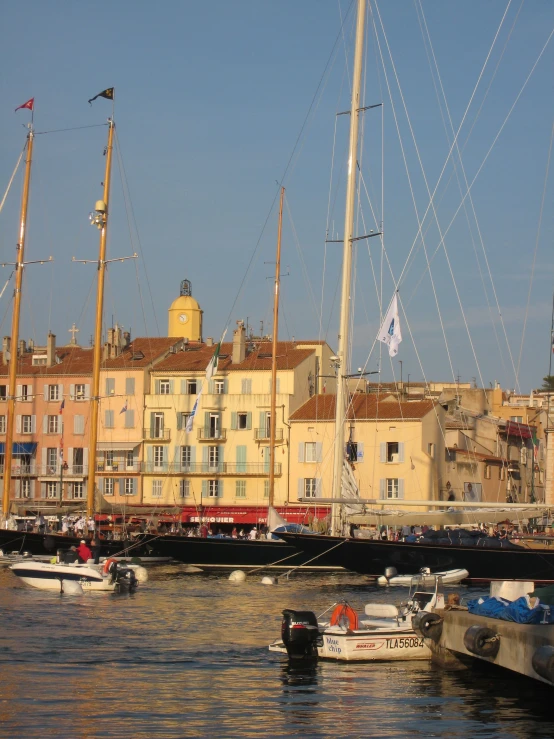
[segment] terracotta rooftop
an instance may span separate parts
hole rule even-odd
[[[236,364],[232,364],[232,350],[233,346],[231,342],[222,343],[218,365],[218,371],[271,371],[272,359],[272,343],[268,341],[259,341],[252,345],[246,344],[247,354],[243,362]],[[214,354],[215,346],[207,346],[203,344],[189,344],[187,349],[170,355],[156,365],[155,372],[192,371],[205,370]],[[277,342],[277,370],[283,370],[294,369],[313,353],[315,349],[305,348],[297,348],[298,343],[302,346],[319,344],[326,342],[306,341],[300,342]]]
[[[72,375],[88,375],[92,374],[93,353],[91,348],[84,348],[77,346],[56,347],[55,355],[58,361],[50,368],[43,365],[33,365],[33,352],[25,352],[17,358],[17,376],[49,376]],[[0,377],[9,377],[9,363],[3,364],[3,353],[0,351]],[[44,352],[35,352],[39,354],[46,356]]]
[[[126,370],[146,367],[157,358],[167,353],[172,346],[180,345],[182,338],[174,337],[140,337],[133,340],[129,345],[118,357],[106,360],[101,363],[101,369],[118,370]]]
[[[456,447],[447,447],[447,451],[450,453],[462,454],[476,459],[493,461],[500,462],[507,464],[507,459],[499,457],[493,454],[488,454],[475,452],[467,449]]]
[[[348,412],[348,419],[355,420],[420,420],[437,406],[432,400],[409,402],[398,402],[392,395],[356,394],[352,396]],[[291,421],[330,421],[335,419],[335,395],[320,394],[312,397],[289,417]]]

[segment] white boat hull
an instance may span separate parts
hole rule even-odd
[[[83,564],[66,565],[62,564],[53,564],[38,562],[22,562],[11,565],[10,569],[20,580],[26,584],[39,589],[61,592],[63,588],[63,581],[69,581],[78,582],[84,591],[112,591],[116,590],[116,584],[109,575],[105,575],[99,567]]]
[[[451,585],[458,584],[463,580],[469,578],[469,572],[464,569],[454,569],[452,570],[432,573],[427,578],[425,575],[417,577],[422,577],[422,585],[424,587],[433,582],[435,577],[441,577],[443,585]],[[410,587],[415,575],[397,575],[388,579],[382,576],[377,579],[377,584],[383,586],[399,586]]]
[[[371,630],[361,630],[347,633],[343,631],[329,629],[322,632],[322,645],[318,647],[318,658],[341,661],[386,661],[427,660],[431,658],[431,651],[425,644],[424,639],[418,636],[411,628],[399,629]],[[277,640],[269,646],[270,651],[277,652],[287,655],[287,651],[282,640]]]

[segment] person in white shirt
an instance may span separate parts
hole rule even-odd
[[[257,538],[257,531],[256,527],[253,527],[249,534],[249,538],[252,540],[258,539]]]

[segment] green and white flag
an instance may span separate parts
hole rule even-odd
[[[210,381],[213,376],[217,371],[218,367],[218,362],[221,345],[221,340],[217,345],[214,354],[211,359],[207,367],[206,372],[206,381]]]

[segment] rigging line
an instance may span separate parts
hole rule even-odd
[[[0,214],[2,211],[5,203],[16,175],[22,159],[24,155],[27,144],[27,141],[26,141],[19,156],[18,160],[8,183],[7,188],[0,204]]]
[[[415,7],[430,68],[434,87],[439,107],[447,141],[449,143],[449,135],[437,84],[435,74],[438,80],[451,131],[454,135],[454,128],[435,54],[422,6],[421,0],[414,0]],[[491,305],[472,229],[467,209],[464,205],[464,211],[472,245],[475,255],[480,278],[488,308],[492,327],[504,372],[507,374],[504,357],[492,311]],[[462,188],[455,159],[453,156],[453,172],[446,185],[445,193],[455,175],[458,185],[459,193],[462,197]],[[484,245],[472,197],[470,199],[473,215],[481,240],[481,245],[484,252]],[[457,143],[456,148],[459,161],[463,171],[463,163],[460,148]],[[421,281],[419,280],[412,294],[412,298]],[[430,53],[434,64],[434,71],[431,63]],[[467,181],[464,170],[464,179],[467,187]],[[490,89],[489,85],[485,97]],[[502,54],[506,51],[504,46]],[[497,64],[495,74],[498,68]]]
[[[516,383],[518,383],[521,363],[524,345],[525,334],[529,310],[537,254],[542,225],[543,213],[549,175],[552,151],[554,135],[554,123],[552,127],[549,149],[546,166],[542,196],[534,251],[527,302],[523,326],[519,356],[517,366]]]
[[[494,139],[477,171],[468,187],[467,191],[452,218],[441,240],[437,246],[431,257],[431,263],[442,245],[442,242],[450,230],[458,214],[483,168],[495,145],[525,89],[533,73],[544,53],[554,33],[554,27],[549,35],[547,40],[544,45],[532,68],[524,82],[515,100],[507,114],[501,126]],[[513,367],[515,375],[515,364]]]
[[[288,201],[285,198],[285,206],[289,219],[294,238],[295,245],[297,250],[305,280],[307,284],[310,299],[316,318],[319,316],[321,324],[321,318],[318,314],[318,310],[314,294],[305,261],[303,256],[302,251]]]
[[[390,102],[403,160],[415,214],[418,224],[418,234],[420,234],[426,260],[429,267],[429,260],[428,253],[414,191],[407,160],[405,149],[400,130],[398,118],[387,71],[385,65],[381,44],[376,34],[386,86],[389,94]],[[409,126],[426,187],[429,193],[427,180],[407,110],[394,63],[382,21],[379,15],[381,27],[393,69],[394,74],[406,115],[408,119]],[[444,341],[448,360],[453,378],[455,378],[455,373],[439,302],[434,280],[430,268],[429,274],[439,320]],[[400,277],[398,283],[395,282],[395,290],[398,291]],[[438,219],[435,212],[436,223],[439,228]]]
[[[160,330],[154,302],[153,294],[151,289],[145,257],[135,214],[134,208],[130,194],[130,190],[124,162],[117,130],[116,127],[115,132],[117,157],[122,175],[122,180],[129,196],[130,209],[133,222],[138,243],[139,251],[144,268],[148,292],[152,308],[157,335],[160,336]],[[142,292],[140,294],[142,301]],[[147,327],[145,321],[145,329]]]
[[[479,238],[493,293],[500,318],[509,355],[513,366],[513,359],[501,310],[482,234],[473,199],[470,194],[469,200]],[[421,13],[427,34],[429,44],[442,94],[452,133],[454,133],[454,128],[451,116],[437,62],[431,38],[421,4],[421,0],[419,0]],[[486,290],[472,232],[470,231],[472,242],[474,248],[485,295],[491,316],[491,321],[497,342],[502,363],[504,366],[504,359],[494,321],[492,319],[492,310],[490,304],[487,290]],[[468,184],[466,173],[458,143],[456,143],[456,148],[465,186],[466,188]],[[458,172],[453,158],[454,171],[459,184]],[[464,203],[464,209],[469,228],[469,220],[466,207]],[[510,31],[511,36],[514,25]],[[487,94],[490,88],[490,84],[487,90]],[[494,75],[498,68],[497,64]],[[501,53],[504,53],[506,46]],[[460,196],[462,191],[460,186]]]
[[[104,123],[100,124],[96,124],[66,128],[49,130],[47,131],[36,131],[34,135],[43,135],[53,133],[72,131],[79,130],[94,128],[99,127],[103,127],[108,125],[108,123]]]
[[[508,3],[503,15],[488,53],[468,103],[449,151],[432,194],[430,201],[423,216],[422,225],[425,220],[430,208],[451,156],[456,142],[459,136],[485,70],[508,11],[511,4],[512,0],[508,0]],[[418,230],[408,256],[409,257],[419,237],[420,233]],[[407,264],[407,260],[398,281],[400,283],[403,277]],[[375,5],[378,15],[379,13],[376,0]],[[379,14],[380,23],[383,28],[383,25]]]

